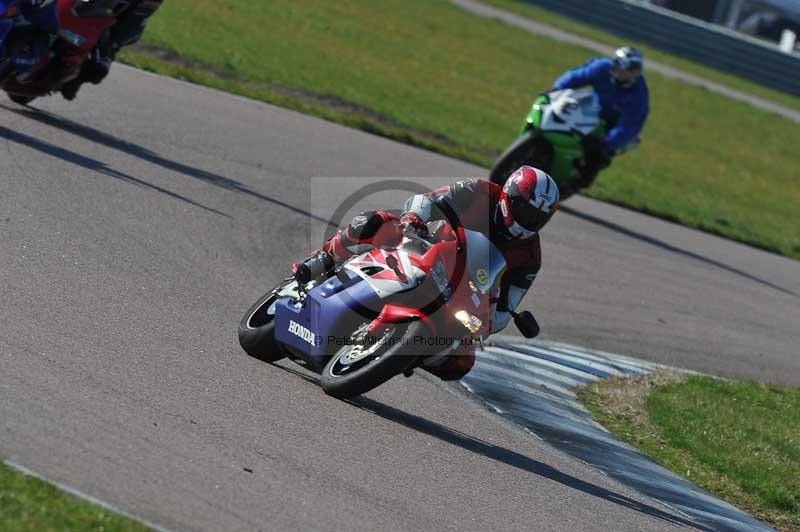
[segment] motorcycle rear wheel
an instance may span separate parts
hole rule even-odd
[[[253,357],[266,362],[275,362],[286,357],[286,353],[275,339],[274,323],[275,313],[274,304],[280,299],[290,297],[294,286],[296,291],[296,283],[287,281],[281,284],[260,298],[243,316],[238,327],[238,336],[240,345],[247,354]]]
[[[543,171],[550,173],[554,155],[552,145],[546,140],[538,136],[534,130],[525,133],[516,140],[497,160],[490,173],[490,181],[500,185],[504,185],[508,177],[522,165],[531,165]]]
[[[420,356],[424,356],[423,349],[416,345],[415,339],[428,337],[428,329],[420,320],[411,322],[394,324],[383,335],[370,344],[347,345],[338,350],[325,366],[320,379],[322,389],[328,395],[341,399],[348,399],[365,393],[388,381],[395,376],[402,373],[416,362]]]

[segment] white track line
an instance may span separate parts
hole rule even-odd
[[[526,375],[521,374],[517,369],[513,368],[498,366],[489,361],[482,360],[480,370],[476,373],[477,377],[471,374],[466,379],[479,378],[483,378],[482,375],[487,374],[502,376],[507,384],[513,383],[526,387],[527,393],[534,394],[544,400],[564,406],[568,407],[575,408],[574,392],[570,392],[566,394],[560,390],[555,390],[551,383],[538,379],[534,376]],[[561,396],[567,394],[569,398]],[[577,410],[584,410],[582,406]]]
[[[652,370],[655,365],[644,362],[635,363],[625,360],[614,359],[607,355],[600,355],[595,353],[591,353],[575,349],[570,346],[549,346],[553,351],[566,357],[571,356],[578,360],[589,360],[608,365],[612,365],[617,368],[616,371],[620,373],[619,368],[621,368],[632,371],[640,372],[644,370]]]
[[[536,353],[581,365],[589,368],[607,373],[612,376],[620,376],[625,374],[617,368],[622,365],[616,364],[617,367],[613,367],[614,362],[609,360],[604,360],[599,357],[594,357],[594,361],[574,351],[570,352],[562,348],[558,348],[553,346],[545,348],[526,344],[517,344],[512,347],[523,349],[523,353],[536,358]],[[579,371],[583,374],[591,375],[595,379],[603,378],[579,369],[571,368],[575,371]],[[631,368],[631,370],[642,371],[642,368]],[[570,367],[565,364],[563,366]]]
[[[531,355],[517,352],[505,348],[493,347],[484,350],[484,356],[499,362],[505,360],[512,359],[517,363],[516,365],[534,374],[540,374],[545,375],[549,378],[562,383],[570,389],[582,387],[585,383],[573,377],[577,377],[593,381],[598,380],[598,377],[581,371],[543,359],[531,357]],[[543,366],[558,371],[549,371],[541,368]]]

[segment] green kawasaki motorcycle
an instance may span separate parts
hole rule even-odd
[[[593,88],[589,86],[577,89],[556,90],[541,95],[535,100],[523,126],[520,137],[499,157],[490,173],[491,181],[503,185],[508,176],[521,166],[531,165],[549,173],[559,186],[562,200],[590,185],[594,177],[586,164],[584,146],[589,142],[599,143],[606,134],[606,123],[600,116],[601,109],[598,98]]]

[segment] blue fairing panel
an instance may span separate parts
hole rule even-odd
[[[276,305],[275,336],[278,341],[291,348],[294,353],[300,355],[316,369],[321,370],[331,355],[350,338],[351,333],[360,325],[373,319],[380,308],[379,299],[372,286],[350,273],[350,280],[343,284],[338,278],[334,277],[312,290],[309,294],[303,306],[295,306],[291,300],[281,300]]]

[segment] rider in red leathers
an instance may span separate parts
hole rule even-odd
[[[547,173],[525,165],[510,176],[504,186],[480,179],[460,181],[425,194],[414,195],[406,203],[401,216],[385,211],[367,211],[354,218],[348,226],[338,232],[326,242],[321,250],[295,268],[295,276],[304,283],[355,254],[361,253],[372,247],[397,245],[405,231],[412,231],[424,237],[428,237],[430,231],[440,231],[443,224],[436,224],[438,220],[454,221],[465,228],[484,233],[503,254],[507,264],[507,270],[503,277],[491,332],[495,333],[506,327],[512,315],[534,280],[541,266],[541,251],[538,233],[554,214],[559,197],[558,186]],[[438,365],[423,368],[445,380],[457,380],[467,374],[475,362],[474,345],[464,344],[456,348],[448,358],[437,358]]]
[[[86,82],[99,84],[108,73],[112,62],[120,49],[137,41],[142,35],[146,22],[162,4],[162,0],[0,0],[0,79],[13,75],[18,83],[5,87],[8,92],[35,97],[59,90],[68,101],[74,99],[81,85]],[[18,17],[23,23],[18,25]]]
[[[109,3],[115,6],[124,6],[125,10],[118,15],[115,23],[103,36],[91,52],[88,59],[83,64],[79,75],[62,87],[61,92],[65,99],[70,100],[74,99],[82,84],[87,83],[98,84],[107,76],[119,50],[124,47],[136,43],[142,36],[148,19],[161,7],[163,0],[113,0]]]

